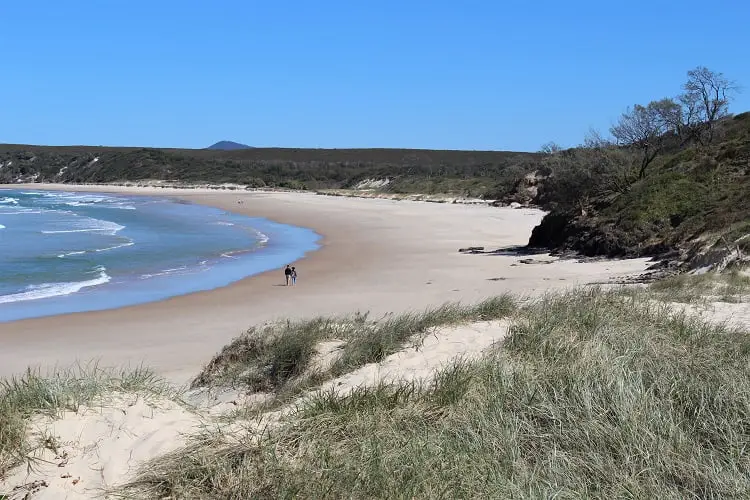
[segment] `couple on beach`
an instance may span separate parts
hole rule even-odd
[[[289,286],[291,281],[292,286],[296,284],[297,275],[296,268],[294,267],[290,267],[288,264],[285,269],[285,274],[286,286]]]

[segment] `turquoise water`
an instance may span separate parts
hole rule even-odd
[[[309,229],[279,224],[265,219],[241,216],[218,209],[162,198],[87,193],[0,189],[0,322],[63,313],[98,310],[159,300],[178,295],[224,286],[245,277],[281,267],[316,249],[319,236]]]

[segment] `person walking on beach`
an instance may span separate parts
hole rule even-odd
[[[296,285],[297,274],[296,269],[297,268],[293,267],[291,269],[292,274],[291,272],[292,285]]]
[[[285,276],[286,287],[287,286],[289,286],[291,277],[292,277],[292,270],[289,265],[287,265],[284,272]]]

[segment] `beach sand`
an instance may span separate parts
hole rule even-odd
[[[46,367],[96,359],[104,366],[146,364],[176,383],[186,383],[216,351],[250,326],[274,319],[370,311],[372,315],[420,309],[450,301],[472,302],[500,293],[537,294],[549,289],[602,281],[643,271],[648,264],[646,259],[578,263],[573,260],[557,260],[545,255],[533,255],[534,263],[521,263],[523,255],[460,255],[458,248],[473,246],[492,248],[526,244],[532,228],[540,222],[544,212],[534,209],[495,208],[482,206],[320,196],[313,194],[140,187],[48,185],[35,184],[24,188],[170,196],[255,217],[263,217],[282,223],[308,227],[322,235],[322,248],[296,263],[300,277],[296,287],[285,287],[281,270],[247,278],[223,288],[176,297],[167,300],[112,310],[69,314],[0,324],[0,377],[22,372],[28,365]]]

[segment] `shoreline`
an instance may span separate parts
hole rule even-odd
[[[223,287],[120,308],[21,320],[0,324],[0,377],[22,372],[28,366],[57,366],[97,359],[103,365],[149,365],[172,380],[183,383],[229,341],[252,325],[279,319],[370,311],[374,316],[424,308],[450,301],[474,302],[486,297],[507,292],[534,295],[543,291],[642,272],[647,266],[647,259],[582,263],[539,256],[538,263],[519,264],[520,255],[462,255],[457,249],[472,246],[501,247],[525,244],[532,229],[544,214],[538,210],[341,197],[320,196],[316,194],[176,188],[37,184],[0,187],[171,197],[248,216],[260,217],[279,223],[308,228],[320,235],[319,249],[294,262],[301,276],[296,287],[284,287],[280,270],[264,272]]]
[[[175,248],[178,259],[184,250],[197,257],[193,264],[162,259],[175,252],[161,253],[162,262],[152,269],[132,268],[127,265],[131,254],[122,254],[114,260],[104,261],[94,260],[89,263],[98,274],[93,279],[88,275],[67,278],[69,282],[50,276],[47,283],[25,288],[21,287],[0,298],[0,325],[22,320],[67,315],[77,313],[109,310],[155,302],[202,291],[210,291],[270,271],[277,270],[290,262],[298,260],[320,248],[317,242],[321,236],[306,228],[279,224],[263,218],[250,218],[244,215],[166,196],[132,195],[121,193],[105,193],[116,197],[124,203],[143,208],[139,219],[144,223],[162,212],[144,208],[140,204],[160,199],[184,221],[219,218],[234,221],[217,223],[221,225],[248,227],[250,234],[259,235],[250,246],[236,246],[223,252],[191,253],[189,248]],[[119,235],[119,230],[131,225],[130,218],[125,221],[113,215],[106,223],[114,226]],[[214,234],[213,225],[190,228]],[[102,250],[86,250],[79,252],[63,253],[57,257],[85,253],[94,253]],[[133,240],[125,236],[127,242],[108,249],[133,245]],[[78,192],[75,199],[95,195],[95,193]],[[142,259],[144,250],[136,250],[135,259]],[[194,241],[199,245],[206,243],[205,235]],[[16,228],[28,229],[28,224],[15,223]],[[30,289],[39,289],[39,293],[23,292]],[[100,213],[95,217],[108,218],[108,214]],[[137,221],[132,221],[136,231],[140,226]],[[267,234],[274,238],[269,247]],[[178,237],[182,232],[178,229],[173,234]],[[22,188],[15,193],[33,190]],[[48,193],[60,192],[49,188]],[[0,193],[8,193],[3,186]]]

